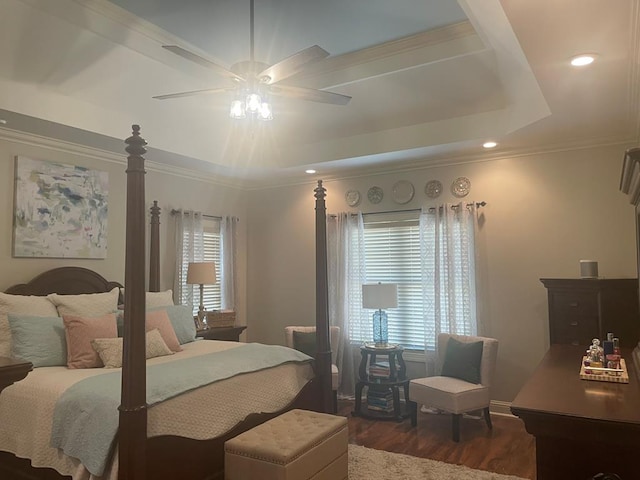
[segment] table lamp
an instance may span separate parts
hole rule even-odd
[[[366,284],[362,285],[363,308],[377,309],[373,316],[373,339],[376,346],[386,346],[388,343],[388,328],[387,315],[383,308],[393,308],[397,307],[397,284],[384,284],[380,283],[374,284]]]
[[[216,284],[216,272],[215,263],[211,262],[193,262],[188,265],[186,284],[198,284],[200,289],[200,301],[198,315],[198,319],[200,323],[206,326],[206,314],[203,302],[203,289],[204,285],[211,285]]]

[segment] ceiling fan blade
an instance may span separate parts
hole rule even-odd
[[[285,85],[270,85],[270,93],[274,95],[287,97],[302,100],[339,105],[345,105],[350,101],[352,97],[327,91],[304,88]]]
[[[292,55],[269,67],[257,75],[258,79],[270,85],[292,76],[302,70],[307,64],[324,59],[329,56],[329,52],[316,45],[300,51]]]
[[[191,96],[203,94],[212,94],[225,92],[230,91],[235,91],[235,88],[225,87],[227,88],[222,88],[206,89],[184,92],[154,96],[152,98],[160,100],[178,98]]]
[[[229,77],[235,80],[245,82],[244,78],[223,67],[200,56],[175,45],[163,45],[162,47],[171,52],[186,59],[194,62],[200,65],[210,69],[223,76]]]

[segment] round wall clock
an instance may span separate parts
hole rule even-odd
[[[373,204],[377,204],[381,202],[383,198],[384,194],[382,188],[381,188],[377,186],[370,187],[367,193],[368,200]]]
[[[460,177],[453,181],[451,187],[451,191],[453,195],[459,198],[466,196],[470,190],[471,183],[469,179],[465,177]]]
[[[346,192],[345,197],[346,202],[348,206],[353,207],[357,206],[360,202],[361,198],[360,196],[360,192],[356,190],[350,190]]]
[[[436,198],[442,193],[443,187],[441,182],[437,180],[432,180],[426,183],[425,190],[425,194],[430,198]]]

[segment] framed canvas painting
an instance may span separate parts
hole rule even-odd
[[[32,257],[105,259],[107,250],[108,186],[108,173],[82,167],[39,160],[18,156],[15,160],[15,199],[13,243],[13,257]]]

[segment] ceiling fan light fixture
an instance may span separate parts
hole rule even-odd
[[[235,99],[231,102],[230,111],[230,117],[234,119],[242,119],[246,117],[245,106],[244,102],[239,99]]]
[[[271,104],[267,101],[266,100],[262,102],[258,115],[261,120],[268,121],[273,119],[273,113]]]
[[[246,102],[246,108],[248,112],[253,113],[257,113],[260,111],[262,103],[263,103],[261,97],[259,93],[253,92],[247,93]]]

